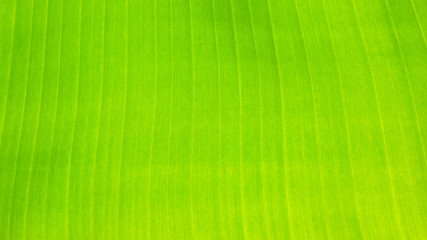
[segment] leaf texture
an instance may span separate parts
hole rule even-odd
[[[427,161],[426,157],[427,125],[427,43],[425,33],[427,26],[427,2],[421,0],[85,0],[0,0],[0,239],[213,239],[427,239]]]

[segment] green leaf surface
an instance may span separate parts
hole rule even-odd
[[[43,0],[0,0],[0,240],[167,239],[224,240],[245,239],[427,239],[427,41],[427,0]]]

